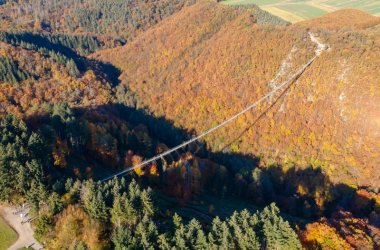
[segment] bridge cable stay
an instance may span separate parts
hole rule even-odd
[[[311,58],[308,62],[301,67],[289,78],[274,88],[268,93],[255,102],[239,112],[224,121],[213,127],[205,131],[197,136],[174,147],[164,152],[131,167],[115,174],[109,176],[101,180],[100,182],[104,182],[119,176],[123,175],[132,171],[136,169],[147,165],[186,146],[194,142],[198,141],[202,138],[228,124],[247,112],[258,106],[258,105],[272,96],[278,91],[291,82],[298,78],[313,62],[321,53],[324,48],[321,49],[320,43],[318,43],[318,50],[316,50],[315,56]]]

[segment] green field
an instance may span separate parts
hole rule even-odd
[[[0,217],[0,250],[5,250],[14,243],[17,239],[17,235],[15,231],[4,221],[2,217]]]
[[[336,8],[355,8],[366,11],[372,14],[379,14],[380,10],[380,1],[368,0],[348,0],[344,1],[340,0],[329,0],[325,3]]]
[[[265,5],[281,3],[283,1],[281,0],[228,0],[223,2],[227,3],[225,4],[236,5],[254,4],[259,5]]]
[[[316,17],[321,16],[327,13],[327,11],[317,8],[307,4],[299,3],[295,3],[297,4],[286,4],[280,5],[277,7],[288,12],[293,13],[298,16],[304,19],[307,19]]]
[[[340,9],[351,8],[362,10],[372,14],[380,16],[380,0],[226,0],[221,3],[229,5],[240,5],[255,4],[259,6],[263,9],[286,20],[294,23],[300,21],[314,18]]]

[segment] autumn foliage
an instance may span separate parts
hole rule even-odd
[[[352,249],[350,245],[336,232],[336,230],[327,224],[323,223],[316,222],[308,225],[302,239],[307,248],[312,249],[336,250],[341,249]]]
[[[226,119],[260,98],[295,72],[297,68],[313,56],[314,46],[307,35],[308,29],[319,35],[318,39],[329,46],[328,51],[322,54],[288,90],[284,95],[277,94],[271,100],[204,139],[213,151],[237,152],[256,155],[266,162],[294,163],[300,166],[321,166],[334,181],[374,187],[379,185],[378,165],[380,157],[379,133],[372,133],[379,130],[379,110],[374,106],[380,101],[379,81],[377,76],[380,53],[379,27],[380,19],[358,11],[340,11],[312,21],[286,27],[268,26],[257,24],[248,11],[230,8],[219,4],[203,1],[169,17],[125,46],[96,53],[93,57],[112,63],[123,71],[117,94],[119,100],[129,105],[133,103],[137,107],[145,107],[158,116],[163,116],[178,126],[198,134]],[[337,30],[327,23],[332,23],[336,26],[344,22],[342,28]],[[346,17],[345,21],[334,22],[342,16]],[[127,100],[126,96],[134,96],[134,101]]]
[[[106,104],[111,100],[111,88],[105,79],[100,77],[91,69],[86,70],[79,78],[71,75],[67,66],[57,63],[57,61],[50,57],[41,55],[39,52],[25,49],[4,43],[0,43],[0,54],[9,58],[17,63],[18,70],[27,72],[30,77],[15,83],[4,79],[0,84],[0,98],[1,104],[0,115],[11,113],[21,116],[29,115],[43,111],[44,105],[62,102],[67,102],[73,107],[82,107]]]
[[[328,219],[324,218],[317,222],[311,223],[307,225],[305,230],[300,233],[301,240],[305,246],[311,249],[378,249],[380,242],[377,236],[380,232],[379,228],[370,224],[367,219],[354,217],[350,212],[342,211],[337,211]]]
[[[102,230],[101,225],[97,221],[93,220],[78,206],[73,206],[69,205],[62,213],[58,218],[54,231],[55,231],[54,237],[49,244],[50,244],[51,249],[56,249],[60,248],[71,249],[83,242],[88,246],[88,249],[100,249],[102,246],[101,238]]]
[[[314,20],[291,25],[257,8],[229,7],[213,1],[173,0],[98,0],[0,1],[0,69],[0,200],[9,203],[28,202],[34,219],[32,223],[37,238],[50,249],[219,249],[301,249],[301,244],[308,249],[378,249],[380,245],[380,198],[379,194],[380,124],[379,101],[380,19],[356,10],[339,11]],[[271,91],[314,55],[315,44],[310,42],[309,31],[329,47],[284,93],[279,93],[225,127],[204,138],[144,166],[136,167],[147,159],[160,154],[220,123]],[[104,182],[97,181],[127,169],[125,178],[117,178]],[[264,208],[261,213],[244,210],[246,203],[254,210]],[[175,208],[186,216],[186,223],[174,212]],[[224,212],[233,207],[241,212],[230,213]],[[211,203],[215,200],[223,204],[217,208]]]

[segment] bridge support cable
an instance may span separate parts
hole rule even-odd
[[[258,100],[241,111],[215,126],[205,131],[197,136],[174,147],[162,153],[144,161],[136,165],[117,173],[107,177],[101,180],[101,182],[107,181],[116,177],[120,176],[147,165],[168,155],[194,142],[198,141],[202,138],[228,124],[247,112],[255,108],[261,103],[265,101],[274,95],[278,91],[284,87],[298,78],[314,61],[326,48],[326,46],[317,40],[312,33],[309,33],[311,40],[318,45],[315,51],[315,56],[310,59],[291,76],[286,80],[274,88],[270,92],[263,96]]]

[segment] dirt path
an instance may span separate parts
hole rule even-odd
[[[0,214],[9,225],[17,232],[18,236],[17,241],[7,250],[15,250],[19,249],[23,247],[31,247],[35,249],[43,249],[42,245],[33,237],[33,231],[31,227],[30,223],[26,223],[22,224],[21,222],[27,220],[25,217],[21,218],[20,214],[16,213],[17,209],[13,207],[5,206],[0,206]],[[28,213],[28,209],[24,209],[23,214]]]

